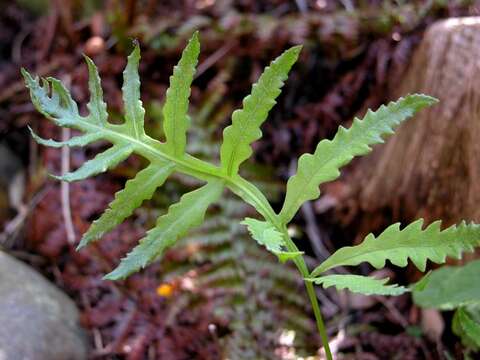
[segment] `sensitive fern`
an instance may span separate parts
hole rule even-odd
[[[383,142],[383,137],[393,133],[394,128],[421,109],[434,104],[438,100],[425,95],[409,95],[380,108],[376,112],[368,111],[363,121],[356,118],[349,129],[341,127],[334,139],[321,141],[313,154],[305,154],[299,158],[297,173],[289,179],[283,207],[279,214],[275,213],[265,196],[256,186],[239,175],[240,165],[252,155],[251,143],[261,137],[260,128],[278,96],[289,71],[298,58],[300,47],[292,47],[270,64],[243,102],[243,109],[235,111],[232,116],[232,124],[225,129],[220,154],[221,166],[214,165],[185,153],[189,121],[187,113],[189,96],[200,47],[196,32],[189,42],[171,78],[163,111],[165,143],[149,137],[144,130],[144,111],[140,97],[140,85],[138,73],[140,50],[137,44],[130,56],[124,74],[123,96],[125,108],[125,121],[121,124],[109,123],[97,69],[88,57],[90,101],[87,105],[90,114],[82,117],[70,94],[60,81],[50,78],[40,80],[21,69],[34,104],[39,111],[58,125],[79,130],[83,134],[64,142],[43,139],[33,135],[39,143],[49,146],[83,146],[98,140],[105,140],[113,145],[73,172],[56,177],[62,181],[76,181],[107,171],[134,153],[148,160],[149,164],[116,195],[108,210],[94,223],[81,240],[79,248],[99,238],[127,217],[175,172],[193,177],[205,183],[202,187],[186,194],[162,216],[158,218],[156,225],[122,262],[118,268],[105,277],[112,280],[122,279],[146,266],[160,256],[181,237],[200,224],[209,206],[217,201],[226,187],[257,210],[264,220],[248,219],[244,221],[255,240],[284,261],[292,259],[304,279],[328,359],[332,359],[326,333],[313,287],[313,283],[369,294],[398,295],[407,289],[396,285],[385,285],[387,280],[351,275],[318,275],[339,265],[356,265],[362,262],[368,262],[377,267],[383,266],[388,259],[395,265],[405,266],[410,258],[421,271],[425,269],[426,260],[444,263],[446,256],[460,256],[462,251],[469,251],[480,244],[480,230],[477,225],[464,223],[440,232],[440,223],[434,223],[423,230],[420,220],[402,230],[398,225],[391,226],[377,238],[370,234],[361,245],[341,249],[310,273],[301,252],[286,232],[287,226],[303,203],[319,196],[319,185],[340,176],[340,169],[354,157],[368,153],[373,145]]]

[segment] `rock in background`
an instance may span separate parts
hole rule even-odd
[[[82,360],[87,358],[87,349],[81,329],[78,324],[78,310],[72,301],[63,293],[39,274],[33,269],[0,250],[0,360]]]

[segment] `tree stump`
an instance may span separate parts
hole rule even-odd
[[[441,102],[427,110],[423,110],[413,119],[402,125],[385,145],[377,146],[371,155],[361,160],[353,174],[354,198],[360,209],[367,213],[377,213],[386,209],[393,211],[394,220],[411,220],[422,216],[427,223],[442,218],[444,227],[458,222],[463,219],[480,222],[480,17],[464,18],[455,18],[435,23],[427,30],[423,39],[401,81],[394,85],[390,92],[392,100],[409,93],[419,92],[437,97]]]

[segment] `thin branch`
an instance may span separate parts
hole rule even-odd
[[[62,213],[64,220],[67,239],[70,244],[74,244],[76,239],[75,238],[75,233],[71,213],[70,201],[69,192],[69,183],[65,181],[61,181],[61,195]],[[61,166],[62,174],[69,172],[70,166],[70,150],[68,146],[63,146],[61,150]],[[62,130],[62,141],[67,141],[70,137],[70,129],[63,127]]]

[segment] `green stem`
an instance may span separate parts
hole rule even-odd
[[[305,261],[303,257],[298,257],[294,259],[295,265],[302,276],[307,292],[314,314],[316,321],[318,331],[320,335],[327,359],[328,360],[333,360],[332,354],[330,348],[326,329],[320,309],[318,301],[313,284],[305,279],[311,276],[306,265]],[[282,232],[286,241],[287,249],[290,251],[297,252],[298,248],[290,237],[285,227],[282,230]]]
[[[332,354],[329,346],[328,337],[326,329],[320,309],[315,291],[312,282],[304,280],[305,285],[314,313],[316,321],[317,326],[325,352],[327,360],[333,360]]]

